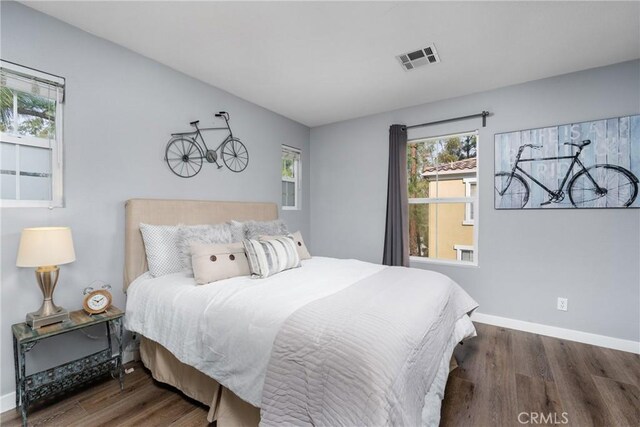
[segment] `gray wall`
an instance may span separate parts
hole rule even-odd
[[[481,128],[478,120],[408,131],[410,138],[440,135],[479,128],[479,268],[416,264],[416,267],[433,269],[450,275],[477,300],[483,313],[638,341],[640,337],[640,210],[553,210],[499,211],[493,209],[493,137],[495,133],[640,113],[640,62],[634,61],[552,78],[319,127],[311,130],[312,185],[311,194],[312,252],[318,255],[357,258],[374,262],[381,262],[384,236],[389,125],[396,123],[414,124],[490,110],[493,114],[486,128]],[[556,311],[557,296],[569,298],[569,312]]]
[[[174,198],[280,202],[280,145],[285,144],[303,149],[303,210],[280,212],[292,230],[301,229],[304,236],[309,236],[309,128],[163,66],[139,55],[16,3],[1,2],[1,57],[5,59],[66,77],[67,81],[67,101],[65,107],[65,208],[52,210],[4,208],[1,212],[1,323],[0,330],[1,380],[0,395],[13,392],[14,383],[10,324],[23,321],[25,313],[37,309],[42,299],[32,269],[14,267],[21,228],[35,226],[66,225],[72,228],[77,256],[77,262],[61,267],[61,279],[55,294],[56,303],[70,309],[81,309],[82,288],[97,278],[112,284],[116,305],[124,309],[125,297],[122,291],[124,232],[124,200],[131,198]],[[200,174],[191,179],[182,179],[171,174],[163,160],[163,148],[172,131],[189,130],[188,122],[199,118],[203,123],[213,123],[212,113],[223,109],[230,112],[234,132],[245,142],[250,152],[251,160],[247,169],[239,174],[205,164]],[[93,340],[76,333],[72,336],[37,345],[28,361],[34,369],[57,363],[65,357],[84,355],[98,344]]]

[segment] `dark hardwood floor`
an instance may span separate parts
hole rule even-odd
[[[476,324],[478,336],[457,347],[455,353],[459,366],[449,377],[442,410],[442,426],[504,426],[537,425],[604,426],[640,426],[640,359],[639,355],[482,324]]]
[[[640,426],[640,356],[633,354],[476,323],[479,336],[466,342],[455,351],[459,367],[450,374],[442,410],[442,426],[512,426],[535,425],[602,426]],[[72,394],[54,403],[34,408],[29,415],[29,424],[36,426],[206,426],[207,408],[185,397],[171,388],[153,381],[149,373],[138,364],[133,364],[135,371],[126,377],[125,389],[121,394],[116,380],[108,380]],[[1,426],[20,426],[20,417],[16,410],[2,413],[0,421]]]

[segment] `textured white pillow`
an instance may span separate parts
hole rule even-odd
[[[233,239],[230,225],[226,223],[211,225],[179,225],[177,235],[177,246],[179,254],[179,259],[183,270],[192,271],[191,249],[191,245],[195,243],[204,244],[219,244],[232,243]]]
[[[141,223],[140,229],[143,239],[150,274],[155,277],[178,272],[183,269],[180,261],[178,249],[176,243],[178,228],[177,226],[152,225]]]

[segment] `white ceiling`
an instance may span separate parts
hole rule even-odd
[[[183,2],[179,1],[159,2],[27,2],[27,5],[245,99],[309,126],[314,126],[551,76],[640,58],[640,2]],[[394,55],[420,48],[431,42],[435,43],[442,62],[409,72],[402,70]]]

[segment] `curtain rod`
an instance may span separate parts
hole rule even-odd
[[[408,126],[404,126],[406,130],[414,128],[429,126],[433,125],[446,123],[456,121],[464,120],[478,117],[482,117],[482,126],[486,128],[486,117],[490,115],[490,111],[483,111],[480,113],[458,117],[425,123]]]

